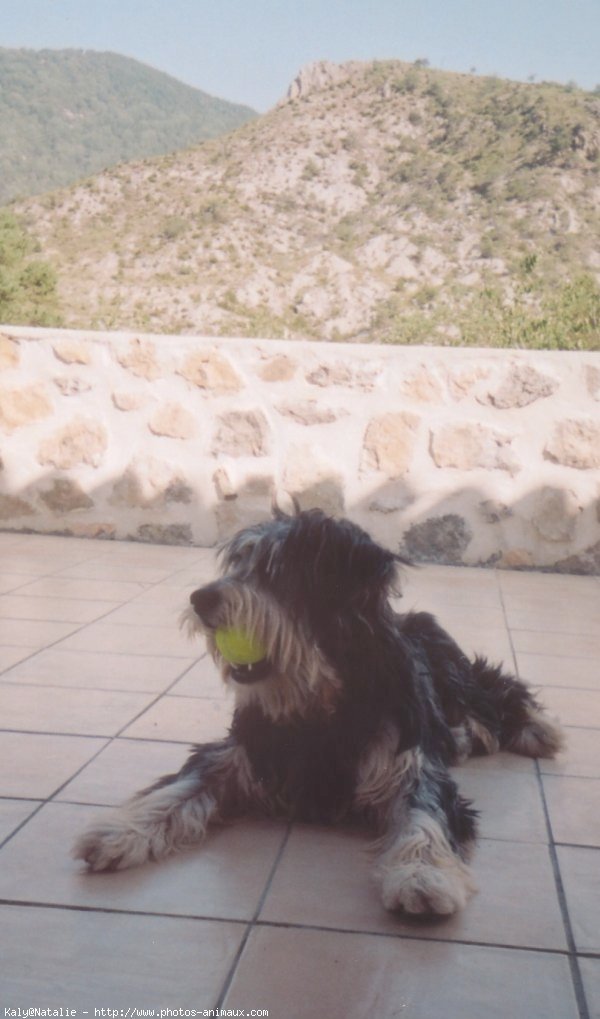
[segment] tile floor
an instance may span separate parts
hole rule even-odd
[[[383,911],[369,877],[368,836],[364,831],[256,821],[214,831],[202,848],[136,871],[89,876],[69,856],[70,843],[88,817],[183,763],[188,742],[221,737],[232,709],[200,644],[192,647],[178,631],[177,618],[191,587],[212,576],[213,558],[209,551],[0,533],[0,1008],[63,1007],[94,1015],[94,1009],[194,1009],[262,1010],[274,1019],[405,1017],[419,1019],[574,1019],[600,1016],[600,579],[432,567],[411,574],[403,604],[433,610],[466,649],[500,657],[539,687],[545,704],[567,725],[568,747],[558,760],[537,763],[509,755],[471,762],[456,771],[463,791],[481,809],[481,837],[474,863],[479,889],[462,915],[441,922],[406,922]]]

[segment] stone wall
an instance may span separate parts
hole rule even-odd
[[[5,327],[0,331],[0,528],[171,543],[214,544],[242,525],[268,516],[274,495],[284,507],[290,494],[304,507],[315,506],[354,518],[380,540],[419,561],[597,572],[600,566],[600,354],[380,346],[89,333]]]

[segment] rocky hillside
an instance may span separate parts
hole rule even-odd
[[[600,326],[600,96],[551,84],[526,84],[435,71],[425,66],[381,63],[311,66],[296,79],[287,98],[271,112],[230,135],[165,158],[133,163],[105,172],[77,186],[16,208],[57,272],[65,325],[169,332],[356,339],[395,342],[468,343],[556,347],[597,345]]]
[[[116,54],[73,50],[0,50],[0,205],[16,197],[39,193],[74,182],[119,162],[171,152],[234,129],[255,115],[252,110],[205,94],[137,61]]]

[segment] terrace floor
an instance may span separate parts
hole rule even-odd
[[[369,876],[368,834],[357,830],[251,821],[214,831],[202,848],[132,871],[91,876],[69,857],[70,844],[89,816],[182,764],[188,742],[217,738],[226,731],[231,706],[201,645],[189,645],[176,623],[190,590],[213,574],[211,551],[1,533],[0,548],[0,1007],[76,1008],[78,1015],[109,1007],[130,1018],[136,1009],[255,1009],[275,1019],[392,1017],[419,1019],[568,1019],[600,1015],[600,579],[431,566],[412,573],[403,604],[433,610],[464,647],[503,660],[540,688],[542,700],[567,726],[568,747],[558,760],[536,762],[508,755],[472,761],[456,771],[461,787],[481,810],[481,837],[473,864],[480,889],[460,916],[436,922],[408,922],[384,912]]]

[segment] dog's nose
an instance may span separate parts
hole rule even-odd
[[[206,621],[206,617],[212,613],[218,608],[220,601],[220,596],[219,585],[215,582],[193,592],[190,597],[190,601],[194,610],[200,618]]]

